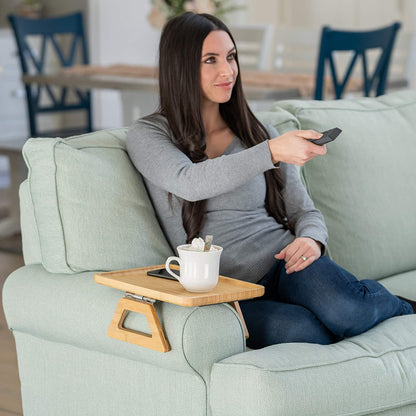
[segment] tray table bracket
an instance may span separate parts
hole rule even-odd
[[[170,346],[166,338],[158,317],[154,306],[155,300],[130,293],[126,293],[125,297],[120,300],[117,306],[108,330],[107,335],[113,338],[162,352],[166,352],[170,351]],[[138,331],[124,327],[124,321],[129,311],[146,315],[151,333],[149,334],[144,332]]]
[[[249,333],[246,325],[245,320],[242,313],[241,308],[238,301],[232,301],[234,302],[229,302],[229,303],[236,311],[239,316],[244,330],[245,338],[248,339],[249,337]]]

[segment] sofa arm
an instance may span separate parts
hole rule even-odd
[[[140,361],[161,367],[183,372],[198,373],[207,381],[213,363],[234,354],[244,351],[245,347],[244,331],[238,316],[232,307],[222,304],[193,308],[182,307],[164,302],[156,302],[155,306],[161,323],[171,347],[171,351],[163,353],[107,337],[107,331],[118,302],[125,294],[121,291],[103,286],[94,282],[94,272],[86,272],[72,275],[48,273],[41,265],[29,265],[16,270],[7,278],[3,291],[3,304],[8,324],[11,330],[29,334],[43,339]],[[149,332],[147,321],[144,315],[129,313],[124,325],[137,331]]]

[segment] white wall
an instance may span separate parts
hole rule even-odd
[[[307,45],[304,50],[305,58],[309,60],[317,56],[319,39],[322,26],[328,25],[338,29],[357,30],[364,30],[382,27],[390,24],[395,21],[400,21],[402,26],[398,34],[389,75],[399,80],[405,76],[410,80],[412,86],[416,88],[416,77],[415,73],[416,59],[416,43],[414,38],[416,23],[416,0],[390,0],[386,1],[374,0],[279,0],[272,2],[265,0],[246,0],[247,4],[245,18],[246,22],[253,23],[272,23],[277,31],[276,38],[290,36],[291,31],[296,31],[296,37],[305,36]],[[404,75],[408,68],[408,75]]]
[[[277,26],[282,25],[313,28],[319,28],[323,25],[329,25],[341,29],[368,29],[388,24],[395,20],[401,20],[405,30],[414,28],[415,24],[413,11],[416,5],[414,0],[307,0],[276,0],[272,2],[268,0],[246,0],[247,7],[245,16],[248,22],[259,23],[272,23]]]
[[[157,64],[157,53],[160,31],[151,27],[147,20],[147,16],[151,8],[151,0],[122,0],[118,1],[112,0],[90,0],[88,6],[91,51],[90,51],[92,63],[107,65],[117,63],[147,65],[151,66]],[[120,93],[115,91],[95,91],[94,96],[94,115],[95,125],[100,128],[117,127],[122,125],[122,119],[120,97]]]

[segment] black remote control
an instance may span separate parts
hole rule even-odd
[[[342,132],[342,130],[338,128],[334,128],[321,133],[323,134],[321,138],[315,140],[311,139],[306,139],[317,145],[323,145],[332,141],[336,139],[338,135]]]

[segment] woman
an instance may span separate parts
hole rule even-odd
[[[160,108],[158,112],[135,122],[128,132],[127,149],[133,162],[142,175],[165,233],[172,247],[191,241],[194,237],[212,234],[216,243],[224,248],[221,260],[221,274],[265,285],[265,295],[261,299],[240,302],[250,334],[249,345],[252,349],[283,342],[309,342],[326,344],[363,332],[383,320],[393,316],[413,313],[410,304],[392,295],[377,282],[358,280],[324,256],[327,232],[322,215],[314,206],[301,183],[296,167],[326,153],[326,147],[316,145],[305,139],[318,139],[322,134],[312,131],[292,131],[279,136],[273,127],[262,125],[249,109],[243,93],[235,43],[227,27],[218,19],[210,15],[186,13],[169,21],[163,31],[160,42],[159,63]]]

